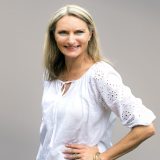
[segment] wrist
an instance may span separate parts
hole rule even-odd
[[[100,158],[100,160],[111,160],[105,153],[101,153],[99,156]]]
[[[101,160],[100,156],[100,152],[98,152],[100,151],[96,152],[94,156],[93,155],[93,160]]]

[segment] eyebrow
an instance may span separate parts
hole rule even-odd
[[[57,32],[68,32],[68,30],[66,29],[61,29],[57,30]],[[75,33],[77,31],[86,31],[86,29],[75,29]]]

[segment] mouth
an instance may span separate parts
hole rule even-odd
[[[80,45],[76,45],[72,46],[68,45],[70,46],[63,46],[67,49],[72,50],[76,49],[80,47]]]

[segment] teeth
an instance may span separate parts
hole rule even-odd
[[[80,46],[81,45],[76,45],[78,46],[64,46],[67,48],[76,48]]]

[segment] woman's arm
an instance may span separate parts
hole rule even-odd
[[[133,127],[129,133],[122,139],[117,143],[111,147],[111,148],[104,152],[100,155],[101,160],[114,160],[123,155],[136,148],[138,145],[151,136],[155,134],[155,129],[152,123],[151,125],[145,126],[137,126]]]
[[[114,160],[118,158],[127,153],[135,148],[141,143],[148,138],[154,134],[155,134],[155,129],[153,125],[151,124],[152,125],[144,126],[140,125],[132,128],[130,132],[122,139],[121,140],[106,151],[102,153],[99,155],[100,159],[95,159],[98,160]],[[66,150],[63,152],[64,154],[65,159],[72,160],[76,159],[83,160],[93,160],[94,155],[98,152],[98,150],[97,146],[89,146],[81,144],[67,144],[66,146]]]

